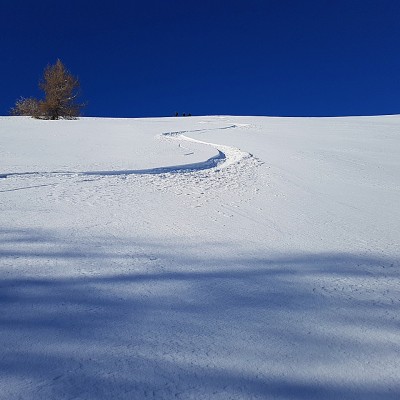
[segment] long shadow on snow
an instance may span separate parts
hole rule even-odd
[[[77,250],[46,232],[3,230],[0,254],[1,279],[0,286],[0,339],[1,347],[0,374],[1,398],[138,398],[219,398],[344,399],[348,398],[381,399],[398,399],[400,366],[398,334],[399,320],[398,261],[392,263],[382,257],[363,257],[352,254],[295,254],[275,257],[259,254],[255,257],[200,257],[191,249],[163,252],[166,242],[140,243],[141,254],[133,259],[131,248],[138,244],[126,239],[126,252],[114,252],[111,245],[86,251]],[[33,260],[32,268],[54,268],[54,274],[20,277],[17,270]],[[63,278],[59,273],[60,265],[73,271]],[[53,251],[37,250],[41,243],[47,243]],[[110,263],[119,267],[118,274],[107,269]],[[369,380],[376,367],[376,380]],[[151,262],[145,254],[154,256]]]
[[[4,173],[0,174],[0,179],[5,179],[12,176],[39,175],[71,175],[94,176],[108,176],[131,175],[155,175],[171,173],[171,174],[192,172],[197,171],[201,171],[213,168],[217,166],[226,159],[226,155],[222,152],[218,150],[218,154],[206,160],[195,163],[192,163],[177,165],[162,167],[158,167],[147,169],[125,170],[111,170],[85,171],[81,172],[77,171],[60,171],[38,172]],[[51,186],[49,185],[37,185],[24,188],[11,189],[0,191],[0,193],[44,186]]]

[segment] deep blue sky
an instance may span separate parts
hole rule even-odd
[[[0,115],[5,115],[19,96],[40,96],[37,84],[46,65],[60,58],[72,73],[79,76],[84,100],[89,101],[84,115],[117,117],[168,116],[177,111],[196,115],[213,114],[302,116],[391,114],[400,112],[400,0],[292,0],[256,1],[182,0],[102,1],[69,0],[64,2],[41,0],[0,0]]]

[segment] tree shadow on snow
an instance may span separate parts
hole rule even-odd
[[[176,248],[164,240],[146,242],[129,239],[114,242],[104,237],[77,246],[78,240],[69,240],[56,232],[3,229],[0,233],[0,344],[0,398],[77,398],[81,399],[138,398],[200,398],[354,399],[398,399],[400,394],[399,263],[382,257],[339,254],[236,255],[233,249],[230,258],[219,254],[213,243],[203,244],[204,252],[199,252],[196,245]]]

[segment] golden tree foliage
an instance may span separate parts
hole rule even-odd
[[[78,79],[69,73],[60,60],[57,60],[56,64],[47,66],[44,72],[43,80],[39,83],[39,87],[45,92],[45,100],[40,103],[40,108],[41,114],[49,119],[70,118],[77,118],[80,114],[81,105],[76,103],[76,99],[78,95],[79,83]]]
[[[39,102],[37,99],[33,98],[26,98],[20,97],[22,98],[18,99],[15,105],[11,110],[11,115],[20,116],[27,116],[38,117],[39,115]]]
[[[65,67],[62,62],[58,59],[54,65],[49,65],[45,68],[42,80],[39,83],[39,88],[43,90],[45,95],[44,100],[38,100],[31,98],[18,100],[15,106],[10,112],[14,115],[29,115],[36,118],[56,120],[60,118],[69,119],[74,119],[79,116],[83,105],[77,102],[80,84],[78,78],[74,77]]]

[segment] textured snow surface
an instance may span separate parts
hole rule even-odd
[[[85,118],[77,121],[39,121],[23,117],[0,117],[0,399],[400,399],[400,117],[295,118],[225,117],[110,119]]]

